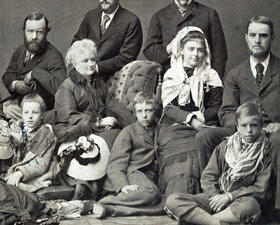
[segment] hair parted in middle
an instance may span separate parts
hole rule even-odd
[[[135,109],[135,105],[139,103],[144,103],[153,105],[156,110],[159,104],[158,99],[157,101],[156,95],[150,92],[139,92],[135,95],[133,103],[133,110]]]
[[[26,102],[34,102],[39,103],[41,107],[41,111],[44,112],[46,111],[46,104],[44,100],[39,94],[35,93],[31,93],[27,95],[23,97],[23,98],[20,105],[22,109],[23,104]]]
[[[207,56],[207,49],[205,41],[205,37],[204,34],[198,31],[191,31],[187,33],[184,37],[184,39],[183,37],[180,44],[181,48],[181,52],[183,50],[185,45],[188,41],[197,39],[201,40],[201,43],[202,41],[205,56]]]

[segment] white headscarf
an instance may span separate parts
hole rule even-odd
[[[216,87],[222,87],[222,82],[219,77],[218,73],[213,69],[211,69],[210,60],[210,53],[208,43],[205,38],[206,50],[206,56],[201,65],[194,69],[193,76],[189,77],[186,73],[183,66],[183,53],[181,49],[181,40],[191,31],[200,31],[203,35],[203,31],[200,28],[192,26],[188,26],[179,31],[172,43],[171,67],[164,75],[162,87],[162,102],[164,107],[174,100],[178,96],[178,105],[183,106],[190,102],[191,96],[195,104],[195,106],[199,108],[199,111],[203,113],[204,109],[203,98],[204,97],[203,84],[205,84]]]

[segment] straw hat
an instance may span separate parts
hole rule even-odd
[[[82,180],[89,181],[97,180],[103,177],[106,173],[107,166],[109,159],[110,152],[107,144],[104,139],[99,136],[92,134],[91,133],[91,138],[93,138],[95,143],[99,146],[100,150],[100,159],[95,163],[90,163],[86,165],[82,165],[74,158],[72,159],[66,172],[69,176],[73,178]],[[94,148],[80,155],[81,158],[95,158],[97,155],[98,151],[98,147],[94,144]],[[70,146],[74,146],[75,145],[75,141],[73,142],[62,143],[58,150],[58,155],[60,154]]]

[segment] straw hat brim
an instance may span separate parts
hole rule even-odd
[[[92,134],[91,133],[91,137],[94,137],[94,142],[99,146],[100,150],[100,158],[98,162],[94,163],[90,163],[87,165],[82,165],[74,158],[72,159],[66,172],[69,176],[73,178],[82,180],[89,181],[97,180],[103,177],[106,173],[107,165],[109,160],[110,152],[108,145],[102,137]],[[62,152],[68,147],[75,144],[75,141],[72,142],[62,143],[58,150],[58,155]],[[96,155],[96,149],[92,149],[94,150],[86,152],[81,155],[82,158],[94,158]],[[94,146],[94,148],[97,148],[97,146]]]

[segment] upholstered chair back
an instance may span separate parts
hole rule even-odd
[[[137,60],[128,64],[115,74],[108,83],[109,88],[114,98],[125,104],[128,108],[132,109],[133,101],[136,94],[141,91],[144,92],[151,92],[155,93],[156,91],[157,82],[161,76],[162,70],[161,65],[155,62],[146,60]]]

